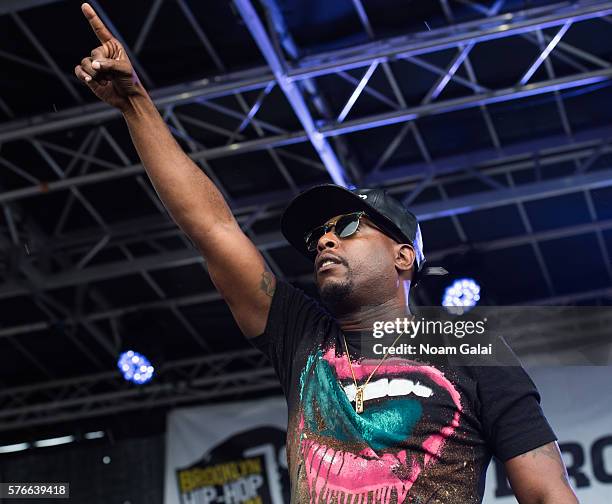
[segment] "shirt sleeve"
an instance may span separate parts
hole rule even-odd
[[[289,390],[291,375],[291,370],[298,344],[306,338],[312,337],[312,332],[317,330],[323,317],[327,317],[326,313],[320,305],[301,290],[281,279],[277,279],[276,286],[264,331],[261,335],[249,339],[250,343],[261,351],[268,357],[276,371],[284,391]]]
[[[504,462],[514,457],[556,440],[558,440],[545,417],[540,404],[540,395],[535,385],[520,364],[515,366],[490,366],[478,368],[477,388],[481,410],[481,418],[486,437],[493,453],[500,461]]]

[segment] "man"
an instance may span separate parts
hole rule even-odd
[[[476,503],[482,500],[484,472],[492,454],[503,460],[513,489],[520,503],[576,504],[554,436],[539,407],[537,390],[521,368],[442,369],[384,357],[375,363],[359,355],[359,336],[377,321],[408,314],[407,297],[409,287],[430,271],[425,269],[417,222],[399,203],[378,190],[351,191],[330,185],[311,189],[294,200],[283,216],[282,231],[290,242],[315,263],[315,280],[326,309],[271,273],[257,249],[243,233],[219,191],[178,146],[137,77],[123,49],[87,3],[81,7],[101,44],[75,68],[75,73],[100,99],[122,111],[139,155],[154,186],[171,215],[205,257],[212,281],[228,304],[241,332],[272,359],[289,404],[289,423],[287,449],[292,487],[292,501],[452,503]]]

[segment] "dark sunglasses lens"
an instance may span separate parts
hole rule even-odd
[[[306,235],[305,239],[308,251],[312,252],[316,250],[318,242],[321,237],[324,233],[324,226],[319,226]]]
[[[355,233],[359,225],[360,213],[355,213],[351,214],[348,214],[339,218],[335,225],[333,226],[334,232],[339,238],[345,238],[350,236]],[[309,233],[304,236],[308,252],[316,251],[319,239],[330,229],[327,225],[323,225],[316,228]]]
[[[341,238],[345,238],[350,236],[355,233],[359,225],[359,219],[360,215],[358,213],[342,216],[337,222],[335,226],[335,231],[337,235]]]

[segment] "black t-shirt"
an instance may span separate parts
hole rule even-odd
[[[368,502],[469,504],[482,502],[486,469],[492,455],[504,461],[557,439],[540,409],[539,395],[533,382],[520,366],[484,367],[434,366],[390,356],[376,372],[365,389],[364,412],[355,413],[355,389],[339,326],[324,308],[300,290],[278,279],[264,334],[249,340],[269,357],[279,377],[288,405],[287,455],[291,480],[291,503],[338,502],[355,504]],[[358,385],[362,385],[378,362],[362,360],[354,352],[360,335],[345,332]]]

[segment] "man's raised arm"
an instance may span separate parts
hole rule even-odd
[[[146,91],[139,81],[123,47],[105,26],[89,4],[82,4],[82,10],[101,44],[75,67],[75,75],[89,87],[98,98],[121,110],[127,123],[133,142],[157,193],[175,221],[199,249],[206,260],[210,275],[215,285],[228,304],[242,332],[248,337],[257,336],[264,331],[276,279],[266,268],[265,261],[254,245],[241,230],[219,190],[182,150],[171,134]]]

